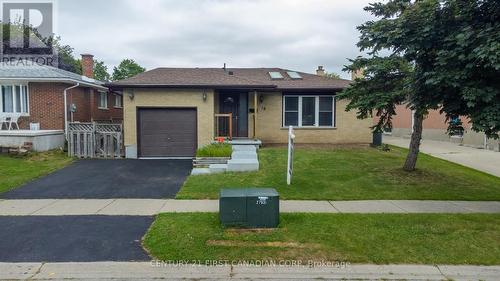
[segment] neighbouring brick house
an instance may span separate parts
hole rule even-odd
[[[324,78],[324,71],[321,66],[315,74],[306,73],[277,68],[157,68],[127,79],[110,83],[109,87],[123,92],[124,100],[124,141],[127,158],[148,157],[192,157],[197,148],[213,142],[216,137],[227,136],[252,140],[257,139],[266,144],[287,143],[288,126],[295,127],[296,143],[331,144],[371,143],[371,119],[360,120],[356,118],[356,112],[345,112],[348,101],[338,100],[336,96],[341,90],[349,85],[350,80]]]
[[[26,64],[10,65],[4,64],[0,66],[0,114],[19,114],[19,129],[29,129],[31,123],[39,123],[42,130],[64,130],[65,126],[65,90],[66,92],[67,120],[83,122],[122,122],[122,97],[120,93],[111,92],[102,82],[93,79],[93,55],[82,55],[82,66],[83,76],[56,68],[48,66]]]
[[[476,132],[471,129],[472,125],[467,118],[461,117],[462,126],[464,129],[463,133],[450,136],[447,131],[448,127],[448,123],[445,115],[440,113],[439,110],[430,110],[423,122],[423,126],[422,139],[436,140],[441,141],[450,141],[469,146],[485,148],[492,150],[499,151],[500,149],[500,141],[486,138],[484,133],[480,133]],[[413,123],[412,112],[406,105],[398,105],[396,108],[396,114],[393,118],[392,123],[392,129],[385,132],[387,134],[398,137],[407,137],[409,138],[412,132]],[[376,123],[376,117],[374,121]]]

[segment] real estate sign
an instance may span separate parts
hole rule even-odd
[[[288,154],[287,173],[287,184],[290,185],[291,183],[292,176],[293,170],[293,159],[294,145],[294,141],[295,137],[292,126],[289,127],[288,138]]]

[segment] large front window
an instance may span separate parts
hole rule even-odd
[[[334,115],[335,109],[335,101],[333,95],[285,95],[283,98],[283,126],[288,127],[288,126],[303,127],[334,127],[335,125]]]
[[[1,90],[0,97],[0,108],[2,113],[20,113],[29,114],[29,106],[28,87],[25,85],[1,85],[0,90]]]

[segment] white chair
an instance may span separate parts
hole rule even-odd
[[[14,113],[10,114],[9,114],[7,118],[9,118],[9,125],[8,130],[12,130],[13,128],[13,124],[15,125],[17,130],[19,130],[18,121],[20,117],[20,114]]]
[[[8,128],[8,120],[6,115],[4,114],[0,114],[0,130],[4,130],[3,129],[5,123],[7,130]]]

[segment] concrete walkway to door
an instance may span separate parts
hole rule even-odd
[[[118,215],[149,216],[166,212],[219,212],[218,200],[184,200],[162,199],[36,199],[34,200],[6,200],[0,201],[0,216],[49,216],[72,215]],[[410,200],[376,200],[354,201],[325,201],[281,200],[280,205],[280,211],[284,213],[296,212],[323,213],[500,213],[500,201],[454,201]]]
[[[493,151],[463,146],[449,142],[426,140],[422,140],[420,147],[420,151],[429,155],[462,165],[500,177],[500,152]],[[388,144],[405,148],[408,148],[410,140],[405,138],[400,138],[387,136],[383,136],[383,142]]]

